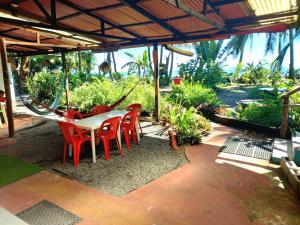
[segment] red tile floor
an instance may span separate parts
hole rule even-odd
[[[214,129],[211,135],[204,139],[204,144],[187,147],[185,151],[190,163],[140,188],[121,197],[110,196],[90,187],[45,171],[0,188],[0,205],[13,213],[17,213],[45,199],[58,205],[82,218],[80,225],[94,224],[103,225],[141,225],[145,224],[154,225],[246,225],[288,224],[293,225],[300,224],[300,205],[290,188],[281,180],[277,173],[278,168],[265,161],[225,154],[218,151],[228,136],[243,134],[241,131],[214,124]]]

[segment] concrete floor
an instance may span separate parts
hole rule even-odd
[[[279,168],[265,161],[232,155],[219,152],[219,148],[225,141],[228,136],[244,134],[240,131],[215,124],[212,134],[204,139],[204,144],[187,147],[185,151],[190,163],[122,197],[115,197],[107,195],[97,190],[76,182],[45,171],[0,188],[0,205],[13,213],[17,213],[45,199],[83,218],[79,225],[95,224],[116,225],[134,225],[139,224],[160,225],[246,225],[251,224],[260,225],[279,224],[300,225],[300,204],[289,187],[281,177]]]

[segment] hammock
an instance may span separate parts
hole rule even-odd
[[[116,102],[109,106],[109,111],[113,110],[114,109],[122,103],[132,92],[137,86],[141,80],[141,78],[128,92],[117,101]],[[59,116],[63,116],[64,115],[64,111],[59,110],[55,109],[51,109],[51,108],[44,105],[43,107],[47,109],[49,111],[54,113]],[[84,118],[86,118],[95,115],[95,113],[91,112],[87,113],[81,113]]]
[[[42,110],[33,105],[33,103],[30,103],[23,98],[21,89],[16,85],[14,85],[20,94],[20,96],[19,96],[24,106],[25,106],[30,110],[35,113],[39,115],[47,115],[56,110],[59,106],[60,99],[65,88],[65,76],[62,81],[62,84],[54,100],[50,106],[44,105],[46,104],[41,104],[42,108],[44,108],[44,110]]]

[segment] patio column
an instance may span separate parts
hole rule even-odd
[[[69,80],[66,67],[66,61],[65,52],[62,52],[61,57],[62,55],[62,65],[63,75],[65,79],[65,85],[66,99],[67,111],[69,108]]]
[[[157,122],[159,122],[159,73],[158,56],[158,47],[157,43],[154,43],[153,48],[153,53],[154,73],[154,79],[155,97],[155,102],[154,117]]]
[[[8,124],[9,138],[13,138],[15,134],[14,128],[13,111],[11,94],[10,85],[9,73],[8,68],[8,64],[6,48],[5,39],[0,39],[0,51],[2,67],[3,74],[3,78],[5,90],[6,104],[7,110]]]

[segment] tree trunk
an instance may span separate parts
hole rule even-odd
[[[111,54],[109,51],[107,54],[107,63],[108,63],[110,68],[109,75],[111,78]]]
[[[115,72],[117,72],[116,62],[114,54],[114,52],[111,52],[112,56],[113,63],[114,71]]]
[[[160,55],[160,60],[159,65],[163,63],[162,61],[163,59],[163,47],[161,44]]]
[[[151,53],[150,46],[147,47],[148,51],[148,57],[150,70],[153,71],[152,62],[151,57]]]
[[[295,79],[294,68],[294,46],[293,33],[293,29],[289,29],[289,34],[290,50],[290,58],[289,73],[289,78],[291,79]]]
[[[166,59],[166,65],[165,63],[166,67],[166,73],[165,71],[166,74],[164,75],[168,76],[169,66],[170,58],[171,52],[170,52]]]
[[[174,60],[174,52],[171,52],[171,61],[170,66],[169,77],[172,77],[173,68]]]
[[[22,58],[21,56],[21,61],[19,75],[19,86],[22,91],[24,91],[25,87],[26,78],[28,77],[29,73],[29,57],[27,56],[23,56]]]

